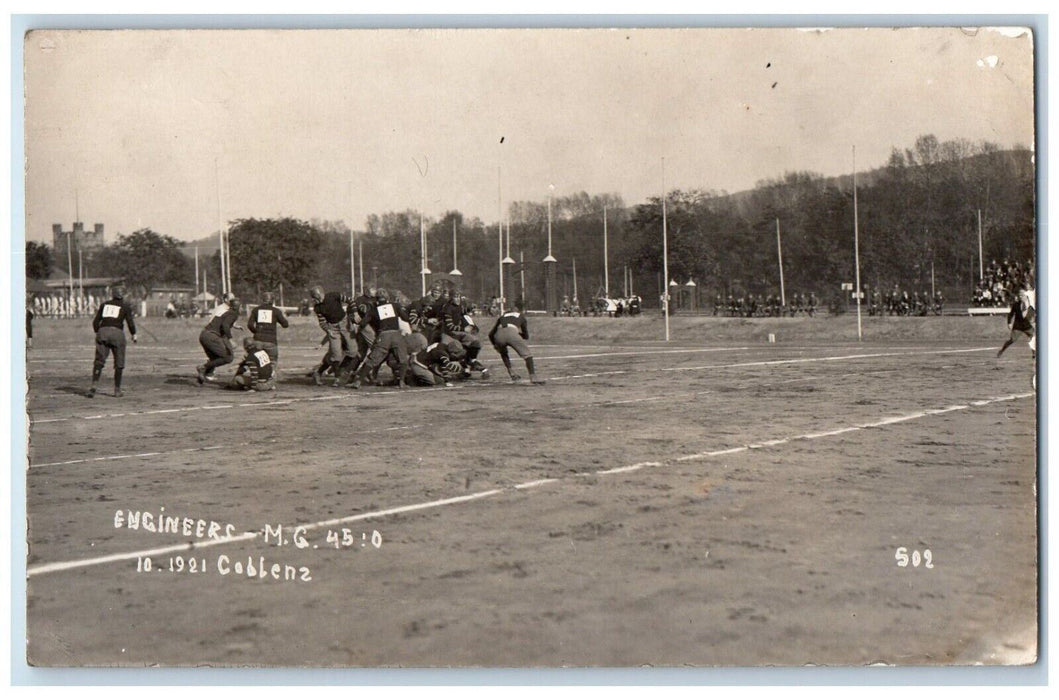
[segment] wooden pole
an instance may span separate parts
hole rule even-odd
[[[351,286],[351,295],[355,295],[357,292],[356,282],[355,249],[355,234],[351,226],[350,233],[350,264]]]
[[[977,211],[978,235],[979,258],[980,278],[979,276],[980,281],[984,279],[983,234],[982,236],[982,218],[980,207]]]
[[[781,306],[786,306],[783,270],[783,265],[781,241],[780,226],[779,220],[777,217],[776,222],[777,245],[779,269],[779,274],[781,297]]]
[[[858,340],[862,340],[861,297],[861,291],[859,261],[859,234],[857,198],[857,174],[855,160],[855,145],[852,149],[853,159],[853,196],[854,218],[855,256],[855,292],[857,304],[857,316]]]
[[[604,282],[605,296],[609,299],[609,275],[608,252],[607,210],[607,206],[604,204],[603,215],[604,252]]]
[[[663,247],[663,293],[663,301],[665,321],[665,339],[668,343],[670,339],[670,327],[669,320],[670,310],[668,284],[669,277],[668,268],[667,214],[666,201],[667,197],[665,183],[665,173],[664,156],[662,161],[662,215]]]

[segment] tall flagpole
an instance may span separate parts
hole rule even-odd
[[[351,286],[351,295],[356,295],[357,291],[356,285],[355,246],[355,234],[351,226],[350,231],[350,264]]]
[[[504,250],[503,223],[502,191],[501,188],[501,166],[498,165],[498,266],[499,288],[499,310],[502,315],[504,311],[504,272],[503,268]]]
[[[603,214],[604,253],[604,280],[605,296],[609,299],[609,275],[607,221],[607,207],[604,203]]]
[[[662,298],[665,321],[665,339],[668,343],[670,339],[670,334],[669,313],[670,315],[668,284],[669,277],[668,268],[667,214],[664,157],[662,157],[662,211],[663,233],[663,274],[666,284],[663,288]]]
[[[576,259],[572,257],[573,271],[573,299],[577,299],[578,296],[577,291],[577,286],[576,263]]]
[[[521,297],[525,308],[526,301],[525,292],[525,276],[524,253],[523,251],[520,251],[520,275]]]
[[[74,284],[72,270],[72,250],[73,244],[72,237],[74,232],[71,230],[68,236],[68,262],[69,292],[67,300],[68,305],[67,310],[68,314],[72,316],[73,310],[73,304]]]
[[[857,316],[858,340],[862,340],[861,297],[861,291],[859,261],[859,232],[857,198],[857,174],[855,156],[855,144],[852,149],[853,161],[853,196],[854,218],[855,252],[855,292],[857,303]]]
[[[231,273],[232,267],[230,253],[230,233],[227,227],[225,227],[224,237],[226,257],[227,286],[229,293],[233,293],[233,290],[231,278]]]
[[[458,268],[457,245],[457,230],[456,219],[454,216],[452,221],[453,227],[453,267],[450,273],[449,273],[451,277],[461,277],[462,274]]]
[[[786,307],[785,296],[782,253],[780,227],[780,223],[778,217],[776,219],[776,225],[777,245],[779,269],[779,274],[781,297],[781,306]]]
[[[199,267],[198,250],[198,246],[195,246],[194,251],[195,275],[195,297],[200,293],[200,282]]]
[[[364,275],[363,260],[364,262],[363,253],[363,239],[358,239],[358,251],[359,271],[360,287],[359,291],[362,295],[364,292]]]
[[[421,213],[420,218],[421,254],[421,295],[426,296],[426,277],[430,272],[427,262],[426,239],[423,218]]]
[[[222,298],[227,293],[226,252],[225,238],[222,224],[220,194],[219,177],[219,168],[217,158],[215,158],[215,176],[217,207],[218,234],[221,269],[221,284]]]
[[[984,266],[983,247],[982,224],[981,208],[977,209],[978,234],[980,273],[980,281],[984,279]]]

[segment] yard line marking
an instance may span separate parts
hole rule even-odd
[[[667,354],[690,353],[702,353],[732,351],[739,351],[755,349],[748,346],[740,347],[700,348],[688,348],[657,350],[653,350],[634,352],[617,352],[582,354],[553,356],[543,356],[535,359],[545,360],[578,359],[602,357],[627,356],[641,356]]]
[[[707,369],[781,365],[828,361],[836,361],[858,359],[871,359],[885,357],[921,355],[956,354],[988,351],[994,349],[990,347],[980,347],[967,349],[928,351],[924,351],[916,353],[898,352],[892,352],[848,355],[817,358],[795,358],[779,360],[767,360],[746,362],[722,365],[707,365],[692,367],[677,367],[655,368],[654,371],[689,371]]]
[[[488,497],[502,493],[508,490],[504,488],[495,488],[489,490],[421,503],[358,514],[296,526],[308,530],[324,527],[397,514],[461,503]]]
[[[531,488],[559,481],[557,478],[546,478],[514,485],[516,486],[512,488],[520,490]]]
[[[604,470],[600,470],[592,473],[598,475],[603,475],[636,471],[645,467],[653,467],[662,466],[662,462],[642,462],[636,464]]]
[[[48,564],[28,568],[26,573],[27,577],[79,568],[129,560],[141,557],[151,557],[178,552],[196,550],[223,544],[227,544],[254,539],[260,535],[256,532],[247,532],[240,535],[209,540],[186,542],[181,544],[128,553],[121,553],[93,558]]]
[[[825,437],[832,436],[854,431],[861,429],[859,426],[854,426],[823,432],[807,434],[794,439],[803,439],[810,440]],[[914,417],[922,417],[926,414],[918,414]]]
[[[721,369],[757,366],[771,366],[885,357],[920,355],[961,354],[995,350],[991,347],[926,351],[916,353],[896,352],[801,358],[792,358],[779,360],[759,361],[677,368],[647,368],[633,371],[638,372],[663,371],[692,371],[710,369]],[[301,402],[342,400],[362,396],[387,398],[395,396],[426,391],[440,391],[441,387],[430,387],[419,389],[407,389],[360,394],[352,392],[334,395],[289,399],[284,402],[290,404]],[[194,406],[176,409],[155,409],[137,412],[130,412],[122,415],[135,416],[153,415],[165,412],[186,412],[232,408],[232,404],[218,405]],[[93,420],[114,416],[106,414],[92,416],[37,419],[30,419],[31,425],[78,420]],[[618,370],[607,372],[545,378],[552,381],[631,373],[632,370]],[[277,405],[277,402],[252,402],[253,407]],[[505,386],[498,382],[490,385],[470,385],[461,389],[473,387],[479,389],[489,386]]]
[[[514,487],[501,487],[459,496],[440,499],[293,526],[294,529],[312,530],[330,526],[412,512],[478,500],[539,485],[594,474],[579,473],[571,477],[543,479],[518,485]],[[232,537],[183,543],[167,547],[113,554],[99,557],[46,564],[28,568],[26,573],[27,577],[156,555],[209,547],[239,541],[251,540],[259,536],[259,532],[246,532]],[[886,426],[905,421],[913,420],[942,412],[969,409],[970,404],[929,411],[921,411],[868,423],[864,423],[833,431],[814,433],[779,439],[784,443],[799,440],[810,440],[854,431]],[[595,475],[626,473],[641,469],[646,466],[662,466],[671,463],[699,460],[757,449],[767,444],[763,442],[755,445],[748,445],[687,455],[655,462],[646,462],[594,472]],[[1035,396],[1034,392],[989,398],[987,404],[1010,401]],[[768,443],[778,444],[775,440]]]

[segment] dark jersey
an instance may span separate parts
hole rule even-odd
[[[518,311],[510,311],[499,316],[493,328],[488,335],[491,341],[499,329],[509,327],[515,327],[523,339],[529,340],[528,326],[526,317]]]
[[[409,307],[409,319],[414,328],[421,329],[429,322],[429,320],[436,317],[435,299],[432,296],[428,295],[412,302]]]
[[[354,322],[359,325],[366,324],[371,311],[378,304],[375,298],[366,294],[362,294],[353,300],[351,306],[354,311]]]
[[[314,310],[321,325],[328,324],[340,324],[345,318],[346,314],[341,295],[334,292],[326,294],[321,302],[315,304]]]
[[[266,382],[273,377],[274,364],[266,351],[259,350],[247,355],[240,364],[237,373],[247,375],[251,381],[250,384],[251,387],[258,382]]]
[[[1032,332],[1033,327],[1029,320],[1025,317],[1020,298],[1016,298],[1012,304],[1007,317],[1007,322],[1013,330],[1028,332]]]
[[[239,317],[238,313],[230,308],[226,304],[222,304],[214,310],[214,314],[204,330],[215,333],[224,338],[231,338],[231,328],[237,322]]]
[[[113,298],[99,307],[93,320],[93,330],[97,332],[103,327],[111,327],[122,330],[126,323],[131,334],[136,335],[136,330],[131,310],[122,299]]]
[[[394,302],[388,302],[379,304],[370,310],[367,319],[372,328],[378,333],[385,331],[400,331],[400,320],[408,321],[408,314],[401,304]]]
[[[290,323],[283,313],[281,309],[270,304],[264,304],[251,311],[246,328],[253,333],[254,340],[275,344],[277,343],[277,325],[288,328]]]
[[[471,325],[466,317],[466,313],[461,303],[455,302],[450,300],[442,307],[440,315],[444,328],[448,332],[465,332],[465,328],[469,325]]]

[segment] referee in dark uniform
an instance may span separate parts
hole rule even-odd
[[[93,319],[93,329],[96,335],[95,355],[91,386],[87,393],[88,398],[95,397],[98,383],[107,359],[112,351],[114,356],[114,397],[120,397],[124,394],[121,389],[122,376],[125,365],[126,340],[123,327],[127,323],[133,342],[137,342],[136,330],[131,309],[123,300],[125,290],[120,284],[113,288],[113,298],[100,306]]]

